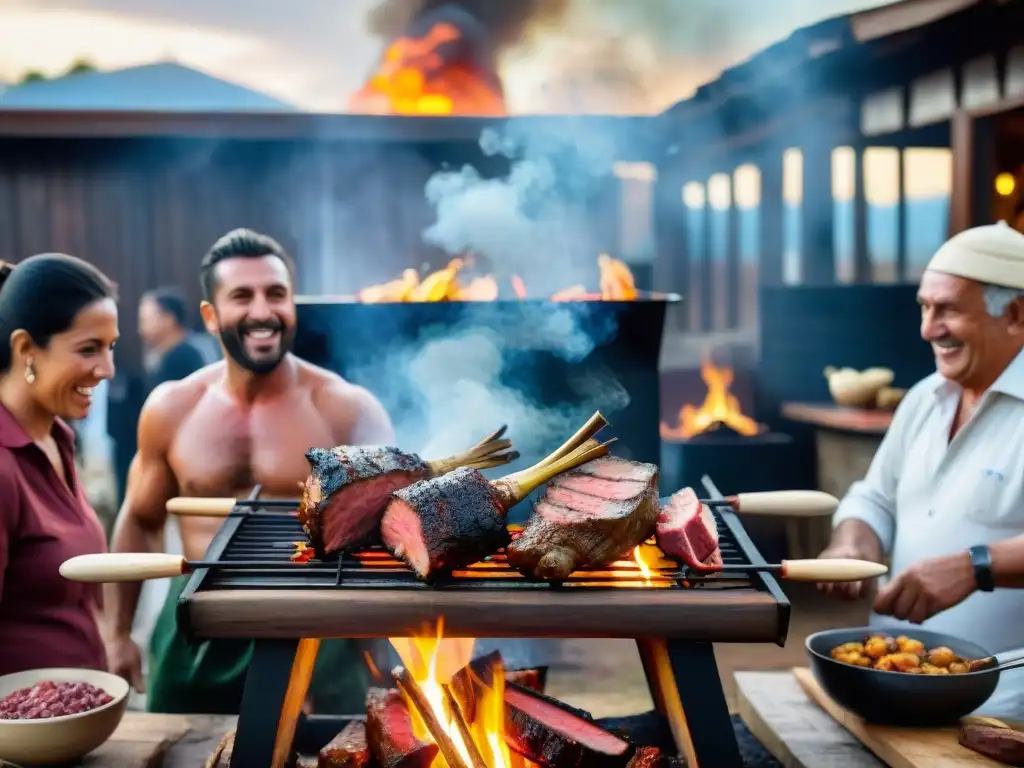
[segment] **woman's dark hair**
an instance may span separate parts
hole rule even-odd
[[[12,332],[24,329],[38,346],[46,347],[53,336],[69,330],[81,310],[98,301],[116,297],[116,287],[99,269],[83,260],[63,254],[39,254],[14,265],[0,261],[0,372],[8,372],[12,362],[10,339]]]

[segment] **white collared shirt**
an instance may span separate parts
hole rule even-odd
[[[975,413],[950,441],[949,436],[959,403],[960,388],[936,372],[913,387],[902,401],[863,481],[853,483],[834,516],[833,525],[851,518],[863,520],[875,531],[891,561],[891,575],[896,575],[917,562],[934,557],[961,552],[976,544],[989,544],[1024,534],[1024,352],[1016,357],[978,403]],[[975,592],[962,603],[927,620],[922,627],[972,641],[995,654],[1024,647],[1024,589],[999,589],[991,593]],[[1024,670],[1004,673],[994,696],[980,711],[995,716],[1024,719]],[[871,625],[901,627],[912,637],[914,625],[872,613]]]

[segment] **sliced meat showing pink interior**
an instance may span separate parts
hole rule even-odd
[[[424,539],[420,517],[411,506],[397,498],[392,498],[388,505],[381,522],[381,537],[396,558],[403,559],[420,575],[429,572],[430,560]]]
[[[586,516],[599,517],[616,517],[627,513],[630,507],[623,502],[606,500],[597,496],[554,486],[549,486],[546,490],[543,500],[578,512]]]
[[[516,708],[534,720],[552,730],[598,753],[609,755],[624,755],[630,747],[629,743],[597,725],[566,710],[543,698],[508,686],[505,690],[505,699],[506,705]]]
[[[660,510],[656,528],[658,546],[666,554],[679,560],[688,566],[696,569],[714,567],[716,554],[719,567],[721,563],[719,548],[717,525],[709,508],[701,504],[692,489],[685,487],[672,496]]]
[[[326,552],[330,554],[345,548],[363,543],[378,527],[383,511],[394,491],[407,486],[419,478],[415,473],[394,471],[353,482],[341,488],[323,504],[320,513],[320,524]]]
[[[615,457],[600,457],[580,466],[575,472],[616,481],[628,480],[648,483],[659,471],[656,465],[635,462]]]
[[[647,489],[647,482],[635,480],[613,480],[596,476],[571,473],[557,477],[551,481],[550,488],[561,488],[578,491],[609,500],[620,501],[631,499],[643,494]]]

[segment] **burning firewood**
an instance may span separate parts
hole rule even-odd
[[[505,669],[500,651],[494,651],[486,655],[475,658],[452,677],[450,685],[457,698],[462,704],[462,708],[468,722],[474,722],[477,716],[478,705],[485,691],[493,689],[496,670],[500,669],[504,671],[505,683],[514,683],[539,693],[543,693],[542,671],[538,669],[525,669],[519,670]]]
[[[439,753],[438,745],[421,741],[415,734],[413,719],[401,692],[395,689],[370,688],[367,695],[366,737],[370,750],[377,765],[381,768],[429,768]]]
[[[556,581],[566,580],[576,569],[606,566],[647,539],[653,531],[658,514],[658,468],[654,465],[607,457],[593,460],[553,480],[535,506],[534,513],[520,537],[507,548],[508,564],[532,578]]]
[[[440,752],[448,764],[448,768],[469,768],[459,753],[451,736],[438,720],[429,701],[418,684],[404,667],[396,667],[392,673],[393,677],[401,692],[423,722]]]
[[[550,697],[511,684],[505,687],[504,699],[506,711],[505,728],[506,743],[516,752],[528,759],[548,768],[575,768],[579,766],[600,766],[604,768],[626,768],[635,752],[634,745],[596,724],[589,714],[566,705]]]
[[[475,469],[461,468],[440,477],[418,482],[395,492],[384,513],[381,523],[381,533],[384,544],[395,557],[404,561],[421,579],[428,580],[442,573],[477,562],[506,546],[510,540],[505,518],[507,511],[541,485],[556,476],[608,453],[610,442],[593,446],[587,441],[607,423],[598,412],[587,426],[549,457],[534,466],[492,482]]]
[[[441,687],[445,698],[446,707],[451,721],[456,727],[469,755],[471,768],[489,768],[486,763],[477,746],[463,710],[453,693],[450,686],[446,685]]]
[[[379,530],[380,519],[391,493],[416,481],[445,474],[459,467],[484,469],[503,465],[517,459],[518,453],[511,451],[512,441],[500,439],[507,428],[502,427],[466,452],[444,459],[429,462],[414,454],[405,453],[392,447],[341,446],[328,450],[315,447],[305,454],[312,470],[305,483],[297,514],[318,558],[364,543]]]

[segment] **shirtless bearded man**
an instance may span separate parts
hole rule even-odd
[[[348,383],[334,374],[301,361],[289,353],[296,327],[292,263],[277,241],[248,230],[235,230],[217,241],[204,259],[199,273],[205,298],[201,308],[205,327],[220,339],[226,359],[201,369],[184,380],[164,383],[150,394],[139,419],[138,451],[131,465],[125,499],[115,530],[112,549],[118,552],[162,552],[167,500],[175,496],[245,497],[256,483],[262,485],[267,497],[293,497],[309,471],[304,455],[310,447],[330,447],[341,444],[389,444],[394,441],[392,425],[380,402],[364,389]],[[187,579],[175,579],[152,635],[148,685],[143,685],[140,651],[129,636],[140,593],[140,584],[111,584],[104,588],[108,619],[107,654],[112,671],[128,679],[137,690],[147,690],[149,711],[237,714],[252,648],[249,641],[217,640],[189,646],[176,622],[176,601]],[[222,520],[183,516],[179,522],[185,557],[201,560]],[[362,661],[350,660],[348,674],[361,674]],[[334,686],[344,682],[332,674]]]

